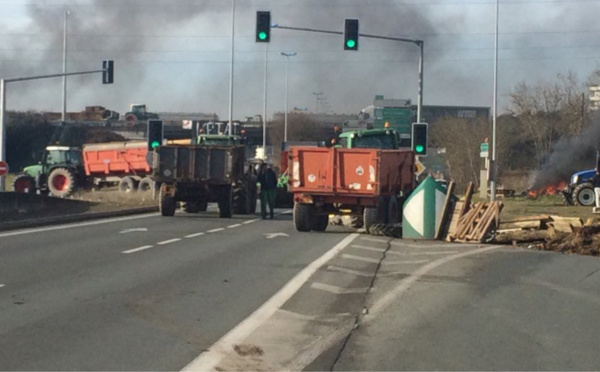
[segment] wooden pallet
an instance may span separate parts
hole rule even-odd
[[[483,242],[489,232],[497,229],[499,221],[499,216],[504,204],[496,201],[497,202],[484,202],[476,203],[465,215],[460,218],[455,232],[448,235],[448,240],[458,242],[473,242],[478,243]]]

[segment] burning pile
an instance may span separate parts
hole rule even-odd
[[[546,186],[539,188],[531,188],[526,191],[526,196],[529,198],[534,199],[540,196],[549,195],[556,195],[562,190],[566,188],[567,184],[566,182],[561,182],[555,185]]]

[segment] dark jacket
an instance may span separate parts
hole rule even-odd
[[[263,190],[272,190],[276,189],[277,185],[277,177],[275,173],[272,169],[267,169],[265,173],[259,173],[258,177],[257,178],[257,182],[260,183],[262,191]]]

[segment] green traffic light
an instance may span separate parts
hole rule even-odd
[[[258,38],[261,40],[266,40],[267,36],[267,33],[263,31],[261,31],[260,33],[259,31]]]
[[[151,146],[153,149],[160,146],[160,143],[157,141],[153,141],[151,144]]]
[[[417,145],[416,144],[415,149],[417,153],[422,153],[424,150],[424,146],[422,145]]]
[[[347,40],[346,44],[348,48],[354,48],[356,44],[355,40],[350,39],[348,40]]]

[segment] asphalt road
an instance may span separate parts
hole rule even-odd
[[[156,214],[0,233],[0,370],[509,370],[598,370],[600,355],[596,351],[600,338],[600,322],[595,321],[600,307],[600,260],[594,257],[572,256],[509,247],[401,240],[357,234],[354,230],[330,226],[326,233],[299,233],[294,230],[290,213],[279,214],[274,221],[239,216],[223,220],[210,213],[163,218]]]
[[[288,214],[279,215],[272,221],[240,216],[220,220],[215,212],[194,215],[178,214],[172,218],[161,217],[156,214],[88,222],[75,226],[46,227],[35,230],[0,233],[0,370],[180,370],[259,307],[301,270],[348,235],[344,233],[303,234],[300,240]]]

